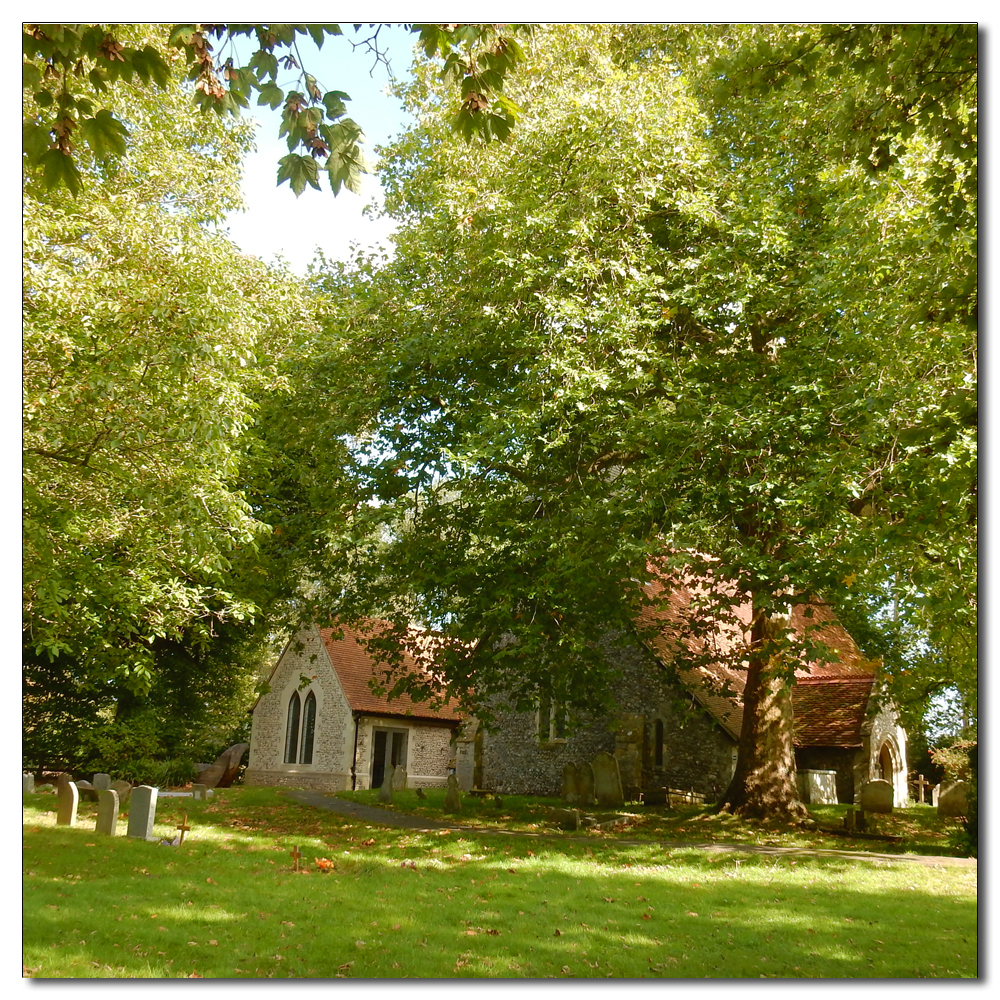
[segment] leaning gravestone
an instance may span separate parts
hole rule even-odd
[[[408,775],[405,768],[397,766],[394,769],[392,774],[391,785],[393,791],[400,791],[406,789]]]
[[[458,780],[455,774],[449,774],[447,781],[447,788],[444,806],[444,811],[449,812],[456,813],[461,811],[461,797],[458,785]]]
[[[884,779],[875,779],[862,784],[860,796],[860,807],[862,811],[874,813],[886,813],[891,814],[893,810],[893,788],[892,783]]]
[[[968,809],[967,785],[965,781],[960,780],[950,784],[942,783],[938,797],[937,808],[939,817],[946,817],[967,816]]]
[[[562,772],[561,799],[569,805],[574,805],[578,802],[580,797],[579,780],[579,771],[575,763],[571,762],[565,765]]]
[[[35,790],[35,784],[34,775],[30,773],[22,772],[22,793],[33,793]]]
[[[113,789],[103,789],[98,792],[98,808],[96,825],[95,829],[97,833],[112,836],[116,836],[119,810],[119,802],[118,795]]]
[[[105,773],[96,773],[93,777],[92,787],[99,791],[111,789],[111,778],[109,774]]]
[[[132,784],[127,781],[119,779],[112,782],[110,788],[118,793],[120,807],[123,807],[129,799],[132,789]]]
[[[127,836],[147,840],[153,839],[152,834],[155,817],[158,789],[152,786],[140,785],[132,790],[129,813]]]
[[[386,767],[381,785],[379,786],[377,798],[379,802],[391,804],[393,802],[392,789],[392,782],[394,774],[394,768],[390,765]]]
[[[594,778],[594,792],[598,807],[609,808],[621,808],[624,804],[624,800],[618,764],[617,760],[612,754],[602,751],[594,756],[592,763]]]
[[[85,801],[96,802],[98,801],[97,791],[89,781],[81,780],[76,783],[81,800]]]
[[[232,746],[225,751],[211,764],[199,764],[198,783],[204,784],[208,788],[225,788],[230,786],[236,775],[243,756],[249,748],[249,744],[242,743]]]
[[[595,785],[593,765],[589,762],[586,762],[578,767],[578,805],[591,806],[595,803]]]
[[[79,794],[76,784],[69,778],[68,774],[61,774],[58,781],[57,792],[58,797],[57,806],[57,825],[63,825],[72,827],[76,825],[77,813],[79,802]]]

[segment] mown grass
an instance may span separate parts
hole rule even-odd
[[[875,851],[881,853],[911,853],[955,856],[959,854],[953,844],[959,825],[956,819],[939,819],[936,809],[928,805],[917,805],[876,817],[879,833],[902,839],[898,842],[830,832],[828,828],[841,828],[848,806],[837,805],[808,807],[817,826],[814,830],[780,824],[770,826],[752,823],[730,815],[713,814],[710,807],[683,807],[676,809],[628,804],[620,811],[586,810],[598,820],[623,819],[622,825],[612,830],[581,829],[577,836],[672,841],[747,843],[760,845],[820,849]],[[414,789],[394,792],[391,806],[379,802],[377,789],[338,793],[338,797],[368,805],[375,805],[401,813],[483,829],[508,829],[526,833],[545,833],[559,829],[548,816],[549,809],[566,807],[560,799],[519,796],[501,796],[499,808],[494,797],[463,796],[460,814],[444,813],[444,789],[426,789],[421,800]]]
[[[167,839],[186,813],[192,829],[180,848],[93,833],[93,807],[81,806],[81,822],[73,829],[55,827],[54,796],[24,796],[24,975],[41,978],[626,977],[834,978],[967,977],[977,976],[976,869],[836,858],[777,858],[605,840],[501,838],[454,831],[408,831],[376,827],[291,802],[270,789],[229,789],[207,803],[161,798],[155,832]],[[303,871],[294,873],[289,853],[297,845],[303,856]],[[316,859],[332,863],[326,873]]]

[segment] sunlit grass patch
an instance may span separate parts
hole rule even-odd
[[[183,847],[97,837],[91,830],[58,828],[39,821],[54,799],[26,797],[24,962],[31,976],[100,978],[243,977],[731,977],[974,976],[976,972],[976,869],[930,869],[919,865],[735,854],[716,857],[691,847],[488,836],[380,828],[288,802],[271,791],[231,789],[205,804],[168,798],[159,817],[167,827],[186,812],[192,829]],[[299,847],[302,871],[293,871],[291,847]]]

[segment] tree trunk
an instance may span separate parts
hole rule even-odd
[[[784,618],[769,619],[755,608],[751,632],[751,650],[743,703],[743,717],[736,771],[717,809],[759,820],[797,821],[807,818],[808,812],[798,800],[795,778],[792,702],[792,678],[785,675],[779,657],[772,654],[772,640],[786,624]]]

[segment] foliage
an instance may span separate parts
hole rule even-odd
[[[158,89],[110,80],[100,90],[101,98],[130,122],[130,139],[125,155],[102,161],[82,148],[76,160],[90,181],[76,197],[45,187],[29,169],[24,186],[24,316],[23,553],[26,765],[117,769],[117,764],[150,758],[211,759],[245,732],[258,664],[262,611],[289,590],[287,580],[258,551],[269,530],[248,502],[246,484],[264,472],[265,454],[252,448],[252,426],[260,397],[283,391],[274,363],[285,342],[312,322],[302,290],[287,276],[244,256],[209,227],[239,203],[239,162],[252,137],[245,123],[199,114],[177,79]],[[135,49],[166,44],[163,30],[131,25],[122,34]]]
[[[584,978],[759,978],[971,977],[976,975],[976,869],[948,869],[908,863],[709,852],[690,846],[640,845],[388,829],[290,803],[273,789],[228,789],[206,803],[160,799],[154,835],[172,839],[185,813],[191,828],[182,847],[170,849],[132,839],[94,837],[91,810],[76,830],[55,828],[53,799],[25,797],[24,974],[36,978],[286,978],[527,978],[544,976]],[[297,845],[306,871],[294,873],[289,855]],[[321,871],[320,858],[335,862],[332,869]]]
[[[304,66],[297,42],[299,36],[309,36],[319,49],[329,38],[345,36],[339,24],[176,24],[152,38],[134,38],[131,24],[23,24],[23,86],[29,97],[23,135],[25,157],[32,168],[41,170],[46,189],[64,187],[75,195],[83,189],[86,175],[76,151],[81,142],[89,155],[102,163],[113,163],[124,156],[135,136],[130,125],[133,106],[108,103],[105,95],[117,85],[139,83],[139,90],[176,88],[182,81],[197,108],[236,117],[255,93],[258,104],[283,109],[279,137],[286,139],[289,152],[278,163],[277,184],[288,182],[297,197],[309,186],[320,190],[319,175],[323,170],[334,195],[343,187],[359,192],[360,177],[367,169],[360,146],[362,128],[346,115],[349,95],[339,90],[324,90]],[[519,110],[502,92],[505,76],[523,57],[514,35],[531,30],[527,25],[411,24],[423,51],[444,58],[442,73],[460,88],[461,104],[454,123],[467,137],[506,138]],[[376,62],[386,62],[379,45],[379,25],[355,25],[352,46],[374,54]],[[281,71],[297,71],[293,86],[278,82]]]
[[[824,655],[810,636],[793,643],[782,628],[787,606],[822,596],[835,606],[862,592],[870,608],[894,580],[916,628],[943,630],[955,613],[973,614],[974,509],[974,306],[962,292],[938,305],[940,274],[964,291],[974,270],[974,218],[957,231],[939,218],[939,137],[922,125],[872,174],[815,124],[830,112],[829,94],[796,77],[749,99],[721,101],[714,86],[723,53],[739,60],[728,83],[736,87],[760,44],[789,45],[797,27],[733,26],[631,35],[629,30],[566,25],[539,33],[528,66],[510,89],[524,113],[507,146],[470,148],[449,137],[441,88],[425,68],[405,95],[420,124],[390,148],[383,175],[389,211],[402,223],[391,263],[360,259],[355,269],[327,269],[317,280],[330,299],[330,343],[314,353],[306,393],[318,384],[344,401],[335,417],[322,416],[322,439],[349,443],[353,484],[329,523],[335,551],[326,571],[337,584],[326,605],[346,615],[389,611],[443,629],[457,641],[437,661],[452,693],[487,713],[491,696],[528,709],[544,694],[581,708],[613,701],[616,678],[597,653],[594,636],[632,622],[653,562],[709,580],[708,605],[689,626],[704,636],[732,617],[733,600],[751,599],[755,618],[749,644],[754,730],[770,705],[787,701],[787,677],[801,657]],[[868,94],[870,62],[832,74],[837,94]],[[740,755],[750,774],[773,762],[755,730]],[[818,49],[825,68],[842,61],[830,43]],[[772,743],[791,753],[788,724]]]

